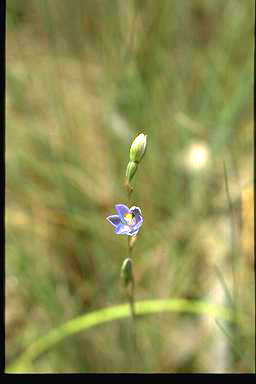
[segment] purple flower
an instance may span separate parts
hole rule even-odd
[[[126,205],[122,204],[118,204],[114,206],[116,207],[117,215],[111,215],[106,218],[115,228],[115,233],[119,235],[123,235],[122,234],[130,236],[134,236],[138,233],[143,222],[143,219],[140,208],[134,206],[129,209]]]

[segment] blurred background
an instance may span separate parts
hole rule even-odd
[[[134,250],[134,269],[136,288],[136,300],[178,298],[205,300],[223,306],[234,305],[244,315],[242,323],[234,328],[222,326],[209,317],[175,313],[159,313],[138,319],[138,344],[145,361],[136,367],[136,372],[249,372],[254,370],[254,331],[253,178],[253,88],[254,0],[195,0],[191,1],[151,0],[43,0],[7,0],[6,103],[6,303],[5,317],[6,337],[6,366],[10,364],[34,341],[52,329],[77,316],[102,308],[127,302],[120,281],[120,267],[128,252],[126,236],[115,236],[113,229],[105,217],[113,213],[115,203],[127,203],[124,179],[131,141],[141,132],[148,135],[147,152],[134,179],[133,203],[142,209],[144,224]],[[64,340],[34,361],[31,370],[35,372],[128,372],[132,370],[127,343],[127,329],[129,318],[101,325]]]

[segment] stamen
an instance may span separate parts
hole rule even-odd
[[[128,225],[131,226],[134,224],[134,214],[132,213],[128,213],[124,215],[124,218]]]

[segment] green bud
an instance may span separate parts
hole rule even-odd
[[[145,153],[147,142],[147,135],[145,135],[142,133],[141,132],[133,141],[130,150],[130,161],[136,162],[139,163],[144,155]]]
[[[133,278],[132,265],[132,260],[130,258],[126,258],[123,263],[121,269],[121,277],[123,280],[125,286],[127,286],[131,281],[132,283]]]
[[[137,170],[138,166],[138,164],[132,161],[130,161],[127,166],[126,172],[126,176],[128,181],[129,184],[135,174]]]

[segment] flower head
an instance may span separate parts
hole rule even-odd
[[[126,205],[122,204],[118,204],[114,206],[116,207],[117,215],[111,215],[106,218],[115,228],[115,233],[120,235],[124,234],[130,236],[135,236],[139,231],[143,223],[143,219],[140,208],[134,206],[129,209]]]
[[[144,155],[145,153],[147,142],[147,135],[145,135],[142,133],[138,135],[133,141],[130,148],[130,161],[136,162],[139,163]]]

